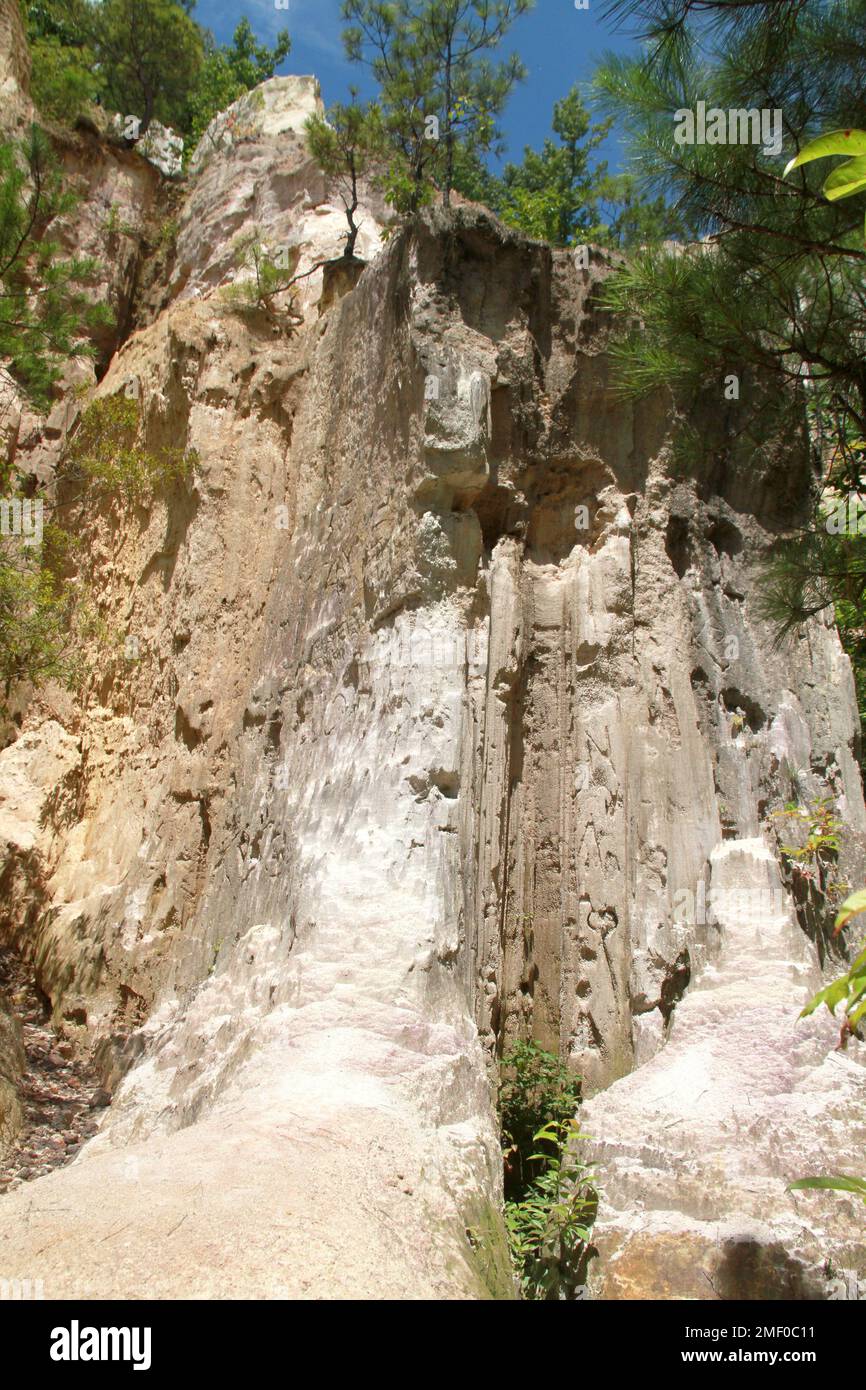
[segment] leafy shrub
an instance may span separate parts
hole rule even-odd
[[[65,47],[54,36],[34,40],[31,46],[32,65],[31,94],[39,111],[54,120],[70,125],[91,107],[99,90],[99,76],[93,55],[86,49],[73,49]]]
[[[513,1266],[524,1297],[533,1301],[571,1297],[578,1286],[599,1199],[593,1169],[579,1159],[575,1146],[585,1138],[573,1116],[580,1102],[580,1082],[558,1058],[530,1040],[516,1043],[503,1058],[498,1098],[505,1170],[505,1217]]]
[[[85,341],[87,331],[112,322],[107,306],[93,303],[88,289],[98,280],[98,265],[92,258],[64,258],[53,228],[74,215],[78,199],[65,185],[46,136],[34,125],[21,143],[0,141],[0,357],[4,362],[3,376],[7,374],[40,411],[50,408],[54,386],[70,356],[92,354],[92,346]]]
[[[234,248],[236,265],[245,275],[223,289],[221,298],[227,306],[241,312],[257,310],[262,312],[278,327],[289,327],[303,321],[302,316],[295,308],[295,283],[302,277],[296,274],[301,252],[298,247],[285,248],[275,254],[255,233],[238,239]],[[288,296],[287,303],[277,303],[281,296]]]
[[[40,681],[55,678],[67,678],[70,672],[70,623],[72,600],[70,591],[59,583],[40,550],[23,547],[16,541],[4,538],[0,545],[0,680],[5,698],[0,701],[0,710],[4,710],[13,685],[20,680]]]
[[[845,1048],[850,1036],[861,1036],[860,1027],[866,1017],[866,944],[846,973],[816,994],[802,1011],[800,1018],[810,1015],[824,1004],[835,1018],[837,1006],[844,1006],[839,1048]],[[866,1204],[866,1179],[843,1176],[822,1176],[801,1179],[789,1184],[789,1190],[825,1189],[846,1191],[860,1196]],[[866,910],[866,890],[861,889],[850,896],[842,905],[836,919],[835,930],[837,935],[852,918]]]
[[[773,812],[773,819],[784,823],[790,837],[789,843],[780,843],[780,850],[801,878],[813,882],[829,903],[837,902],[848,885],[838,877],[837,864],[844,824],[834,813],[832,800],[826,797],[807,806],[789,802],[783,809]]]
[[[62,477],[121,496],[127,501],[140,502],[155,491],[169,486],[188,477],[196,460],[195,454],[175,448],[163,448],[155,452],[146,450],[140,440],[141,427],[140,406],[134,398],[116,395],[103,397],[91,403],[84,412],[62,463]]]
[[[839,1046],[844,1048],[850,1035],[855,1034],[866,1017],[866,946],[864,946],[844,975],[821,990],[812,998],[801,1013],[802,1018],[814,1013],[823,1003],[835,1017],[836,1006],[843,1005],[843,1022]],[[854,916],[866,910],[866,890],[859,890],[844,901],[836,919],[835,930],[837,935]]]
[[[106,635],[88,604],[80,583],[71,581],[76,540],[66,530],[49,520],[39,543],[23,544],[19,536],[0,536],[0,713],[4,713],[13,687],[19,681],[41,682],[52,678],[72,684],[83,671],[80,655],[81,640],[90,635],[103,642]],[[66,482],[80,483],[83,491],[121,496],[127,502],[140,503],[153,493],[187,477],[196,461],[195,453],[169,448],[148,452],[140,442],[140,409],[137,401],[120,395],[96,400],[85,411],[61,465],[61,475]],[[0,481],[14,498],[19,489],[8,471],[0,471]]]
[[[581,1079],[573,1075],[559,1058],[531,1040],[523,1040],[515,1043],[502,1059],[498,1100],[505,1164],[505,1188],[507,1196],[523,1191],[531,1180],[542,1171],[543,1164],[531,1158],[537,1147],[535,1137],[538,1130],[548,1124],[566,1123],[573,1119],[581,1099]]]

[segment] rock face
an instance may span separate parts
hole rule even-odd
[[[245,239],[260,239],[274,257],[296,247],[300,249],[298,297],[307,311],[320,301],[324,271],[317,264],[342,255],[348,225],[340,195],[306,152],[304,124],[308,117],[324,113],[317,80],[311,76],[288,76],[272,79],[239,99],[210,123],[190,161],[193,184],[179,215],[175,260],[168,288],[171,300],[202,296],[215,287],[231,284],[243,271],[237,251]],[[372,260],[381,248],[381,226],[387,214],[382,198],[362,181],[356,222],[361,226],[355,253],[362,260]]]
[[[593,1152],[602,1172],[606,1201],[593,1237],[600,1254],[594,1292],[601,1298],[776,1299],[847,1297],[863,1278],[864,1241],[858,1199],[832,1194],[786,1194],[785,1185],[796,1177],[859,1172],[866,1143],[866,1082],[861,1045],[851,1054],[832,1050],[839,1032],[825,1011],[798,1024],[795,1014],[821,985],[813,950],[793,918],[775,861],[762,839],[726,841],[711,854],[711,894],[718,906],[717,949],[676,1009],[667,1045],[647,1064],[594,1098],[584,1110],[583,1127],[598,1138]],[[827,1231],[833,1232],[833,1258],[827,1263]]]
[[[24,1055],[20,1027],[13,1015],[6,1000],[0,992],[0,1159],[14,1140],[20,1128],[22,1115],[19,1093],[20,1081],[24,1066]]]
[[[0,129],[6,132],[15,132],[32,119],[33,110],[29,95],[31,61],[18,0],[0,0]]]
[[[773,442],[746,469],[733,462],[720,406],[696,421],[705,446],[686,474],[677,468],[668,404],[626,405],[615,395],[595,289],[609,267],[597,252],[588,271],[471,208],[430,212],[382,246],[371,195],[365,272],[321,307],[309,289],[298,328],[230,307],[219,287],[235,275],[234,238],[253,229],[303,250],[305,266],[340,252],[339,208],[296,134],[317,96],[308,79],[276,80],[216,160],[203,148],[176,214],[176,251],[97,390],[103,396],[136,387],[146,443],[195,450],[195,476],[134,511],[105,506],[63,513],[86,537],[82,577],[117,639],[87,651],[91,673],[78,697],[48,688],[31,704],[20,739],[0,755],[0,807],[7,806],[5,936],[32,962],[60,1030],[82,1048],[96,1043],[114,1101],[99,1134],[72,1165],[0,1201],[0,1265],[5,1277],[43,1277],[47,1297],[510,1296],[500,1217],[501,1166],[484,1057],[525,1031],[563,1052],[599,1096],[596,1133],[615,1173],[629,1169],[633,1127],[651,1126],[638,1081],[701,1046],[698,970],[717,948],[717,928],[675,907],[731,864],[766,865],[765,820],[775,798],[831,796],[855,830],[864,828],[853,682],[834,630],[815,621],[791,653],[775,654],[753,602],[755,568],[775,530],[804,514],[810,482],[804,441]],[[721,922],[723,983],[767,960],[776,1064],[762,1081],[762,1127],[743,1139],[742,1162],[786,1208],[784,1247],[761,1288],[786,1287],[790,1260],[810,1267],[819,1241],[854,1268],[852,1217],[840,1235],[784,1193],[781,1151],[768,1159],[770,1117],[821,1069],[819,1032],[792,1063],[790,1034],[808,976],[787,981],[785,962],[813,949],[789,919],[768,922],[755,956],[740,918]],[[755,1232],[746,1180],[724,1170],[716,1206],[667,1206],[663,1182],[644,1226],[626,1177],[611,1182],[608,1278],[626,1280],[630,1241],[724,1219]],[[755,1037],[720,984],[718,1013],[729,1047],[706,1061],[721,1090],[694,1141],[706,1146],[715,1115],[725,1118],[732,1053],[751,1066]],[[852,1050],[838,1109],[814,1102],[817,1147],[862,1108],[864,1068]],[[41,755],[58,760],[52,795],[35,764]],[[703,1149],[693,1183],[706,1192],[712,1153]]]

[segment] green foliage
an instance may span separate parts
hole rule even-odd
[[[548,138],[539,152],[526,147],[521,165],[507,164],[500,181],[488,176],[486,187],[481,183],[482,198],[504,221],[527,234],[560,246],[593,243],[626,249],[686,235],[685,223],[660,195],[654,199],[643,197],[634,174],[610,175],[606,163],[591,158],[610,130],[611,120],[593,123],[576,86],[554,106],[552,125],[554,139]]]
[[[835,813],[833,800],[824,797],[807,806],[791,803],[773,813],[773,818],[785,821],[787,829],[793,833],[793,841],[779,845],[781,850],[789,859],[802,866],[815,866],[830,897],[837,896],[842,884],[826,884],[826,877],[838,856],[844,824]]]
[[[771,814],[779,849],[788,879],[791,883],[804,929],[813,934],[822,962],[828,950],[832,950],[831,916],[851,885],[843,879],[839,866],[840,852],[846,840],[845,824],[836,814],[833,799],[823,797],[806,804],[792,802]]]
[[[541,1168],[530,1159],[536,1148],[535,1135],[540,1128],[549,1123],[565,1123],[573,1118],[581,1100],[580,1079],[572,1074],[561,1060],[531,1040],[523,1040],[515,1043],[503,1058],[501,1064],[498,1104],[506,1165],[506,1194],[522,1190]]]
[[[837,507],[830,491],[817,509],[813,526],[778,540],[763,564],[756,601],[757,611],[774,626],[777,646],[781,646],[810,619],[828,608],[833,610],[842,644],[851,660],[860,722],[866,725],[866,533],[836,526]],[[838,439],[827,469],[827,481],[837,482],[842,489],[858,477],[862,468],[862,450],[844,444],[845,425],[837,421]],[[847,496],[841,492],[843,512],[847,507]],[[861,767],[866,750],[861,746]]]
[[[866,1204],[866,1180],[858,1178],[842,1177],[814,1177],[795,1181],[789,1184],[788,1190],[835,1190],[849,1192],[859,1196]]]
[[[184,135],[187,154],[191,153],[211,119],[245,93],[270,77],[292,49],[288,32],[281,29],[272,48],[258,42],[247,17],[239,21],[230,44],[219,46],[210,33],[191,18],[191,6],[175,0],[101,0],[95,5],[83,0],[26,0],[25,13],[33,63],[32,91],[40,111],[69,124],[98,97],[110,110],[139,119],[142,137],[155,118]]]
[[[640,393],[660,386],[690,390],[750,367],[765,380],[822,386],[862,436],[866,405],[861,367],[866,315],[861,290],[865,253],[856,215],[846,202],[831,203],[820,195],[807,167],[796,181],[783,182],[777,156],[753,144],[676,144],[673,113],[694,109],[698,100],[722,109],[783,107],[785,142],[800,145],[814,128],[852,124],[866,112],[866,6],[862,0],[802,0],[795,25],[779,22],[779,6],[765,3],[736,9],[705,5],[717,21],[711,37],[705,23],[691,24],[688,6],[680,16],[683,26],[676,41],[663,39],[666,0],[651,0],[640,9],[656,23],[654,48],[637,59],[610,55],[595,77],[595,89],[606,112],[622,119],[630,138],[633,171],[643,192],[665,197],[691,233],[712,239],[687,253],[641,252],[608,286],[608,306],[622,317],[621,369],[627,388]],[[745,428],[753,404],[745,398],[738,403],[738,423]],[[792,420],[803,406],[792,389],[788,409]]]
[[[61,463],[61,476],[66,482],[78,483],[90,491],[119,496],[126,502],[141,503],[156,491],[168,488],[189,478],[196,463],[196,454],[170,447],[152,451],[145,448],[141,439],[141,415],[138,401],[123,395],[104,396],[92,402],[82,415]]]
[[[140,135],[144,135],[154,119],[181,131],[185,128],[188,98],[204,60],[204,41],[201,29],[175,0],[103,0],[91,10],[93,43],[102,77],[105,105],[124,116],[134,115],[141,121]]]
[[[290,328],[302,320],[302,316],[295,306],[295,286],[299,278],[297,268],[300,258],[300,250],[297,246],[274,249],[261,240],[258,232],[251,232],[237,240],[234,247],[235,265],[242,273],[237,280],[222,291],[222,300],[230,308],[240,312],[258,311],[264,313],[276,328]]]
[[[526,1299],[565,1298],[580,1281],[579,1270],[599,1198],[592,1168],[579,1160],[574,1147],[584,1139],[573,1116],[580,1103],[580,1082],[561,1060],[532,1041],[519,1041],[502,1058],[498,1102],[503,1149],[506,1200],[505,1215],[513,1264]]]
[[[849,129],[831,132],[809,142],[803,150],[789,162],[784,171],[786,177],[792,170],[818,159],[836,155],[847,155],[845,163],[832,170],[825,180],[821,191],[828,200],[834,201],[866,190],[866,131]]]
[[[497,147],[497,121],[515,83],[524,76],[524,67],[515,53],[495,64],[488,56],[502,41],[515,19],[530,8],[533,0],[349,0],[343,0],[342,15],[348,23],[343,40],[350,60],[367,63],[380,87],[379,106],[392,154],[384,184],[397,210],[411,214],[431,198],[431,187],[441,188],[446,206],[455,183],[461,145],[474,154]]]
[[[359,179],[381,170],[387,158],[387,142],[379,108],[373,104],[362,106],[356,103],[356,90],[351,90],[351,104],[337,104],[329,109],[327,119],[316,115],[308,118],[305,129],[310,153],[326,174],[336,181],[347,217],[348,228],[344,256],[353,256],[359,229],[354,217],[359,204]]]
[[[636,250],[667,240],[686,241],[691,233],[684,220],[661,194],[652,199],[642,193],[637,179],[634,174],[624,173],[616,175],[605,174],[597,178],[594,190],[593,207],[597,223],[587,231],[586,241],[626,251]]]
[[[0,710],[4,710],[13,684],[21,680],[40,681],[55,678],[67,678],[72,668],[71,635],[71,616],[73,603],[71,590],[60,584],[45,554],[51,538],[47,534],[41,547],[24,546],[18,537],[0,537],[0,680],[5,698],[0,700]]]
[[[86,290],[95,277],[96,263],[83,258],[64,259],[51,232],[53,222],[72,215],[77,200],[64,188],[44,135],[35,126],[22,144],[0,143],[0,356],[4,361],[2,376],[39,409],[47,409],[52,397],[52,389],[68,356],[88,354],[91,346],[82,340],[87,329],[110,320],[108,311],[92,304]],[[40,525],[28,535],[0,535],[0,684],[7,700],[14,682],[68,676],[73,667],[71,614],[73,606],[70,591],[59,581],[57,566],[69,549],[69,538],[53,525]],[[0,490],[7,515],[22,506],[44,509],[44,499],[27,495],[12,466],[0,465]],[[0,415],[0,458],[8,458],[7,421]]]
[[[273,76],[277,67],[291,51],[291,41],[287,30],[280,30],[273,48],[257,43],[249,21],[244,17],[235,30],[232,44],[219,48],[208,34],[205,40],[205,55],[189,96],[187,107],[180,129],[189,136],[186,149],[192,152],[211,120],[246,92]]]
[[[844,1047],[849,1036],[857,1031],[866,1015],[866,946],[857,956],[845,974],[820,991],[811,999],[802,1012],[801,1017],[806,1017],[824,1004],[834,1016],[836,1008],[841,1004],[843,1012],[843,1022],[840,1046]],[[860,890],[847,898],[842,905],[836,918],[835,929],[838,934],[853,917],[866,910],[866,890]]]
[[[92,44],[92,16],[86,0],[26,0],[22,7],[32,60],[31,94],[40,112],[55,120],[71,124],[94,102],[102,89],[102,79]]]
[[[138,228],[122,219],[116,206],[111,206],[104,225],[106,237],[110,243],[121,237],[136,237]]]
[[[609,56],[595,79],[606,111],[620,117],[628,128],[639,185],[647,194],[664,196],[699,243],[673,254],[658,246],[639,251],[603,286],[602,299],[621,324],[616,354],[620,390],[637,396],[665,386],[686,404],[715,390],[721,403],[723,379],[732,373],[763,388],[746,390],[729,412],[729,448],[739,465],[759,464],[771,434],[760,423],[772,394],[775,439],[798,437],[807,418],[814,466],[823,487],[862,491],[866,453],[866,380],[862,368],[866,323],[862,218],[851,198],[860,166],[816,177],[816,162],[827,153],[850,153],[866,123],[866,3],[862,0],[800,0],[789,6],[762,0],[730,6],[713,0],[621,0],[607,9],[640,18],[649,45],[641,60]],[[813,615],[833,607],[854,668],[860,706],[866,712],[866,538],[828,531],[826,510],[818,509],[809,528],[780,538],[761,578],[757,600],[782,642]],[[725,110],[749,107],[782,110],[789,161],[751,144],[677,145],[673,139],[673,112],[694,109],[698,99]]]
[[[15,682],[57,679],[69,684],[81,675],[80,643],[87,634],[103,637],[78,585],[69,578],[76,544],[69,532],[50,521],[38,541],[26,544],[20,536],[0,536],[0,680],[6,701]],[[58,476],[66,493],[65,505],[74,505],[83,495],[117,497],[130,504],[142,503],[155,492],[187,479],[196,461],[195,454],[171,448],[149,451],[142,446],[140,414],[137,402],[122,396],[97,399],[85,410],[61,462]]]
[[[579,1160],[573,1146],[589,1137],[581,1133],[575,1121],[546,1124],[534,1135],[542,1151],[536,1156],[543,1169],[518,1198],[505,1203],[505,1218],[512,1258],[523,1296],[528,1300],[545,1300],[567,1298],[581,1282],[581,1265],[597,1210],[598,1196],[593,1167]]]
[[[575,86],[553,109],[552,129],[556,139],[547,138],[539,153],[527,147],[521,165],[510,163],[504,169],[501,196],[497,210],[504,221],[531,236],[564,246],[587,240],[590,229],[596,224],[595,207],[601,183],[606,175],[606,165],[592,166],[590,157],[609,132],[610,122],[592,123]]]
[[[91,258],[63,258],[58,241],[51,234],[52,224],[72,213],[78,200],[64,187],[45,136],[34,126],[23,144],[0,143],[0,353],[9,374],[38,407],[46,407],[63,364],[70,356],[91,351],[82,338],[86,329],[111,320],[108,309],[93,304],[86,290],[96,277],[97,265]]]
[[[101,86],[100,76],[94,71],[95,59],[89,49],[66,49],[57,39],[37,39],[31,46],[32,62],[31,94],[38,109],[42,114],[57,121],[73,124],[78,116],[84,113],[93,102]]]
[[[839,1047],[844,1049],[851,1036],[862,1037],[862,1026],[866,1016],[866,945],[857,955],[846,973],[815,994],[802,1011],[800,1018],[809,1016],[824,1005],[835,1018],[837,1007],[842,1006],[842,1020]],[[798,1180],[789,1184],[789,1190],[826,1189],[850,1192],[861,1197],[866,1203],[866,1179],[836,1176],[832,1177],[812,1177]],[[843,930],[853,918],[866,910],[866,890],[861,889],[848,897],[837,914],[835,928],[837,933]]]

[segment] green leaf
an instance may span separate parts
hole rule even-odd
[[[831,1013],[835,1012],[835,1007],[848,996],[849,983],[846,975],[820,991],[808,1003],[801,1012],[800,1017],[804,1018],[810,1015],[822,1004],[826,1004]]]
[[[838,154],[857,155],[866,155],[866,131],[852,129],[830,132],[808,143],[799,154],[789,162],[784,171],[785,178],[793,169],[820,158]]]
[[[849,1015],[849,1024],[852,1029],[856,1028],[866,1015],[866,1000],[853,1011]]]
[[[843,1177],[814,1177],[797,1180],[788,1185],[788,1190],[825,1189],[851,1192],[859,1196],[866,1202],[866,1179]]]
[[[866,188],[866,156],[859,156],[846,162],[830,172],[822,187],[822,192],[828,200],[835,201],[852,195]]]
[[[838,932],[854,916],[866,909],[866,889],[861,889],[848,897],[842,905],[836,918],[834,931]]]
[[[533,1136],[534,1141],[542,1141],[546,1140],[554,1143],[558,1142],[559,1138],[558,1127],[555,1122],[551,1122],[536,1131]]]

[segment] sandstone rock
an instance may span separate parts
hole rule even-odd
[[[838,1173],[860,1175],[866,1132],[866,1045],[852,1040],[846,1052],[833,1051],[839,1028],[825,1011],[798,1022],[797,1014],[821,983],[813,952],[785,900],[776,863],[762,840],[740,840],[720,844],[711,855],[713,888],[721,893],[718,954],[693,982],[674,1014],[669,1040],[655,1058],[593,1099],[582,1114],[583,1127],[596,1139],[590,1154],[600,1164],[605,1200],[592,1238],[600,1253],[592,1284],[598,1298],[790,1299],[839,1297],[837,1270],[845,1270],[866,1298],[866,1261],[859,1201],[840,1194],[786,1192],[794,1178]]]
[[[184,142],[183,137],[173,130],[157,121],[152,121],[145,134],[140,137],[134,135],[136,153],[144,158],[167,177],[176,177],[182,173]],[[130,126],[128,119],[116,113],[109,126],[115,136],[123,135]],[[135,131],[137,127],[133,124],[130,130]]]
[[[0,0],[0,130],[8,134],[18,134],[33,117],[33,109],[29,94],[31,61],[18,0]]]
[[[854,828],[865,828],[852,674],[832,626],[815,620],[790,653],[776,653],[754,603],[754,575],[773,533],[803,517],[812,480],[802,438],[769,443],[749,469],[727,463],[722,425],[711,409],[694,422],[705,449],[686,480],[674,476],[668,401],[626,405],[614,393],[596,289],[610,262],[594,251],[588,271],[473,208],[428,212],[382,247],[371,199],[358,281],[323,306],[313,275],[295,332],[234,312],[213,291],[235,273],[234,238],[254,230],[303,249],[303,266],[340,254],[340,212],[301,144],[302,117],[319,99],[309,79],[277,80],[239,110],[247,126],[215,159],[203,148],[177,215],[177,252],[153,308],[115,355],[98,393],[139,385],[146,442],[196,451],[195,475],[136,511],[75,513],[85,540],[81,577],[139,659],[91,644],[81,697],[41,691],[18,742],[0,757],[0,787],[10,778],[18,847],[29,833],[39,872],[20,875],[2,931],[27,951],[66,1031],[103,1048],[111,1109],[72,1166],[39,1181],[40,1209],[25,1225],[26,1189],[0,1202],[0,1263],[10,1276],[45,1277],[46,1296],[510,1296],[503,1256],[501,1164],[484,1058],[522,1032],[560,1050],[611,1107],[609,1162],[614,1175],[623,1134],[653,1135],[633,1083],[663,1065],[689,1067],[691,978],[713,965],[715,923],[677,917],[676,903],[736,859],[723,834],[755,864],[773,800],[830,795]],[[674,1251],[680,1230],[750,1232],[733,1256],[773,1267],[762,1285],[813,1290],[816,1243],[854,1269],[852,1212],[810,1234],[785,1214],[780,1156],[765,1157],[772,1116],[815,1110],[815,1144],[839,1137],[827,1105],[826,1037],[794,1065],[775,1033],[739,1028],[731,1005],[731,1047],[750,1068],[757,1038],[777,1061],[759,1126],[741,1154],[779,1218],[777,1233],[759,1232],[747,1175],[713,1169],[720,1200],[707,1217],[663,1202],[677,1174],[664,1174],[654,1212],[635,1217],[634,1190],[610,1183],[623,1231],[622,1288],[658,1246],[659,1289],[680,1297],[690,1273]],[[787,1040],[807,978],[798,929],[786,917],[753,952],[730,922],[735,963],[770,973],[774,1025]],[[27,757],[64,739],[76,748],[55,801],[16,787]],[[861,1063],[845,1058],[845,1117],[859,1094]],[[713,1187],[696,1147],[693,1200]]]
[[[304,274],[317,264],[342,257],[348,227],[340,196],[306,152],[304,124],[308,116],[324,112],[316,78],[303,76],[274,77],[239,99],[210,123],[190,161],[191,189],[180,216],[176,258],[169,289],[171,296],[185,298],[233,283],[239,272],[237,246],[246,237],[257,237],[277,255],[281,248],[302,248],[298,272]],[[381,249],[381,229],[387,214],[382,198],[362,181],[361,204],[355,217],[360,229],[355,254],[360,261],[372,261]],[[306,311],[316,306],[322,295],[323,270],[319,269],[299,282],[299,301]]]
[[[18,1092],[25,1061],[20,1027],[10,1010],[7,1002],[0,991],[0,1157],[14,1140],[21,1126],[22,1111]]]

